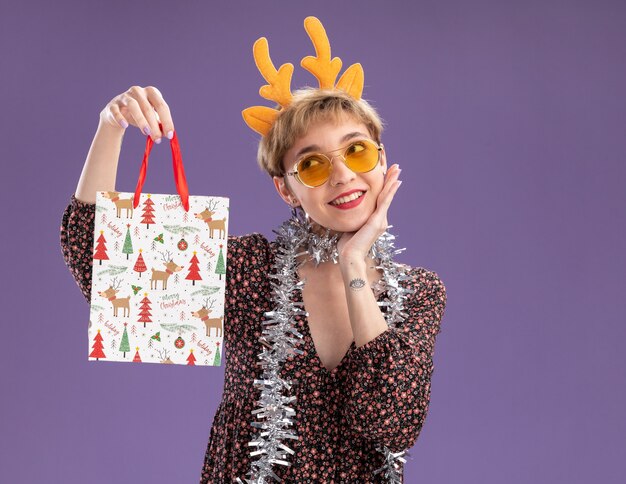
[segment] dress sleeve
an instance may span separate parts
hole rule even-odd
[[[394,328],[389,328],[369,342],[353,350],[350,360],[346,391],[348,395],[345,414],[355,433],[366,439],[385,445],[394,453],[412,447],[416,441],[423,425],[429,406],[435,339],[439,331],[447,299],[445,287],[436,273],[422,268],[416,268],[407,273],[412,277],[406,282],[416,291],[405,299],[406,318]]]
[[[69,203],[63,212],[60,230],[60,245],[65,262],[86,300],[90,303],[91,289],[93,238],[93,234],[95,215],[95,205],[77,200],[73,194]]]
[[[264,311],[269,310],[266,306],[268,286],[267,277],[269,270],[269,243],[263,235],[256,233],[242,236],[229,236],[227,254],[227,280],[225,298],[225,335],[230,340],[243,342],[255,340],[254,331],[255,327],[251,322],[256,320]]]
[[[227,296],[231,298],[231,305],[244,303],[248,300],[257,299],[263,290],[262,285],[269,270],[269,243],[265,236],[259,233],[254,233],[242,236],[229,236],[228,240],[227,261]]]

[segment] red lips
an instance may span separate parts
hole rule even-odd
[[[357,192],[361,192],[365,193],[367,191],[364,189],[355,189],[348,191],[341,194],[337,196],[332,200],[328,203],[331,203],[336,200],[345,196],[347,196],[353,193]]]

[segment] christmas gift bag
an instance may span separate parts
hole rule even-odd
[[[95,224],[90,319],[88,332],[90,361],[144,362],[187,365],[220,366],[223,331],[229,200],[223,197],[189,196],[177,134],[173,135],[171,146],[177,195],[142,193],[153,141],[148,137],[138,183],[135,193],[97,192]]]

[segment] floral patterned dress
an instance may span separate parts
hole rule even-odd
[[[429,406],[434,347],[446,304],[446,291],[443,283],[435,272],[419,267],[407,271],[410,278],[400,283],[416,290],[405,302],[406,319],[395,328],[387,330],[362,346],[356,347],[354,341],[338,367],[331,370],[325,368],[317,355],[305,316],[296,317],[298,329],[303,335],[303,342],[297,347],[305,353],[293,356],[283,364],[281,378],[295,380],[292,394],[296,395],[295,431],[300,440],[290,442],[295,454],[289,458],[290,466],[273,465],[273,470],[287,483],[357,483],[384,482],[382,474],[374,475],[374,471],[384,465],[383,455],[376,448],[383,445],[396,452],[413,446],[422,428]],[[200,479],[200,483],[233,483],[238,476],[243,479],[250,468],[249,442],[256,431],[250,424],[256,418],[252,415],[259,395],[252,381],[261,376],[262,370],[256,363],[261,348],[260,339],[265,312],[272,309],[270,279],[277,245],[257,232],[243,236],[228,236],[224,331],[225,375],[223,398],[214,416]],[[61,231],[61,247],[65,261],[87,301],[90,302],[95,205],[82,202],[72,197],[62,216]],[[296,291],[295,301],[302,302],[301,291]],[[378,296],[379,302],[386,296],[384,292]]]

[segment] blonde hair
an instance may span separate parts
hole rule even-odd
[[[308,130],[310,126],[320,121],[339,120],[346,115],[367,126],[371,138],[380,144],[384,122],[373,107],[364,99],[357,100],[344,91],[305,87],[294,92],[291,103],[281,111],[266,136],[262,137],[259,143],[257,155],[258,165],[271,176],[284,176],[283,159],[287,151],[293,146],[297,139],[303,136]]]

